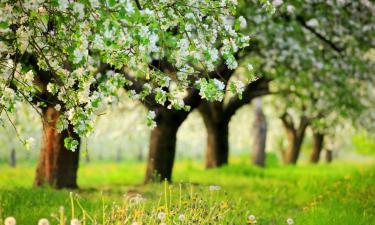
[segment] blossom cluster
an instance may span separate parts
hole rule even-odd
[[[148,95],[155,95],[156,101],[162,105],[168,100],[170,107],[187,110],[182,98],[183,89],[194,84],[190,81],[199,78],[202,97],[211,100],[222,100],[223,85],[217,80],[205,80],[201,78],[213,71],[222,60],[229,69],[236,69],[238,65],[235,55],[237,51],[248,46],[250,38],[239,31],[248,25],[245,18],[236,16],[237,0],[207,1],[203,0],[185,1],[176,1],[164,0],[157,3],[151,0],[142,1],[122,0],[109,1],[93,0],[81,2],[64,0],[52,1],[38,0],[13,2],[8,0],[0,0],[0,76],[0,109],[12,112],[16,101],[25,101],[38,108],[53,107],[61,113],[58,125],[59,130],[66,129],[69,124],[74,125],[74,131],[81,136],[85,136],[93,130],[93,118],[102,112],[108,104],[115,104],[118,100],[118,91],[131,82],[123,77],[124,71],[131,71],[135,78],[145,80],[144,90],[140,96],[132,90],[128,90],[134,98],[143,98]],[[172,77],[151,64],[157,60],[171,63],[178,77]],[[177,85],[177,89],[170,91],[172,85]]]

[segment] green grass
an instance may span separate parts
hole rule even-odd
[[[231,160],[231,165],[220,169],[204,170],[200,163],[188,161],[178,162],[175,167],[174,176],[174,187],[181,181],[189,184],[182,190],[187,193],[192,188],[201,196],[209,196],[208,186],[213,184],[221,186],[219,201],[226,199],[237,205],[239,216],[233,221],[246,221],[248,214],[254,214],[257,218],[259,224],[286,224],[285,220],[289,217],[293,218],[296,224],[312,225],[329,224],[368,225],[375,224],[375,166],[368,164],[361,165],[352,163],[338,162],[328,165],[273,166],[262,170],[251,166],[242,158]],[[76,191],[80,197],[80,201],[86,210],[100,218],[102,211],[102,197],[107,204],[123,201],[124,194],[140,193],[148,199],[148,206],[157,205],[164,190],[163,184],[142,185],[145,167],[144,163],[126,162],[121,163],[101,162],[81,165],[79,172],[78,182],[81,189]],[[58,214],[60,206],[65,206],[68,216],[70,212],[69,190],[58,191],[45,188],[32,188],[34,173],[34,166],[29,163],[19,165],[16,169],[10,168],[6,165],[0,165],[0,215],[2,221],[7,216],[16,216],[19,225],[36,224],[40,217],[51,218],[51,214]]]

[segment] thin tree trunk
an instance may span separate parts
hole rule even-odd
[[[177,133],[179,127],[184,119],[181,119],[178,115],[178,113],[186,114],[186,112],[170,112],[166,109],[162,109],[166,111],[160,115],[157,119],[157,126],[152,130],[151,135],[149,150],[149,155],[147,168],[146,172],[145,183],[152,182],[152,181],[157,182],[161,181],[166,180],[170,182],[172,177],[172,171],[174,162]]]
[[[267,126],[267,121],[262,109],[262,102],[261,98],[257,98],[254,105],[255,107],[255,117],[253,125],[253,129],[255,133],[254,138],[252,156],[252,160],[253,164],[257,166],[264,167],[265,165],[265,152],[266,148]]]
[[[72,126],[60,133],[56,130],[56,126],[60,113],[53,107],[48,107],[43,110],[43,135],[42,144],[38,166],[36,171],[35,184],[37,186],[41,186],[47,184],[55,188],[77,188],[77,174],[79,159],[79,146],[74,152],[65,148],[64,145],[64,139],[69,136],[74,138],[79,141],[79,137],[73,132],[73,128]]]
[[[16,152],[14,148],[12,148],[11,151],[9,161],[9,165],[14,168],[15,166],[16,168]]]
[[[315,164],[319,162],[321,152],[323,148],[324,140],[324,135],[320,132],[313,131],[313,146],[312,151],[310,157],[310,162]]]

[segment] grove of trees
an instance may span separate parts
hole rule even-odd
[[[214,168],[228,164],[230,149],[228,138],[230,120],[240,108],[253,102],[255,106],[254,137],[252,160],[255,165],[264,167],[267,132],[267,119],[262,109],[265,104],[270,104],[278,113],[287,134],[288,148],[282,153],[285,164],[297,164],[307,129],[312,128],[313,142],[310,159],[311,163],[317,163],[328,135],[343,121],[363,128],[363,115],[373,110],[374,67],[375,23],[375,5],[369,1],[323,0],[293,1],[276,0],[272,2],[265,0],[178,1],[128,0],[46,1],[42,0],[26,1],[0,0],[0,104],[1,120],[10,120],[9,114],[14,113],[19,102],[27,103],[40,115],[42,126],[42,142],[35,180],[35,186],[50,185],[56,188],[77,188],[77,173],[79,162],[81,139],[88,136],[94,129],[94,120],[109,108],[123,101],[123,91],[134,101],[140,102],[148,110],[147,123],[151,129],[145,182],[165,180],[171,181],[176,150],[177,132],[192,110],[197,110],[203,119],[207,134],[205,168]],[[261,97],[267,95],[272,96],[272,102],[262,102]],[[27,140],[20,138],[27,145]]]

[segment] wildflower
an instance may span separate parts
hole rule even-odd
[[[49,219],[43,218],[38,221],[38,225],[49,225],[50,224],[48,220]]]
[[[144,201],[145,199],[141,196],[143,195],[137,194],[136,195],[130,198],[130,202],[137,204],[138,204]]]
[[[209,190],[212,191],[217,191],[221,189],[221,187],[217,185],[211,185],[210,187],[209,185]]]
[[[81,224],[79,220],[77,219],[72,219],[71,221],[71,225],[80,225]]]
[[[228,203],[224,201],[223,200],[220,204],[220,208],[223,209],[225,209],[229,207]]]
[[[4,222],[4,225],[16,225],[16,219],[13,217],[7,217]]]
[[[166,218],[166,214],[163,212],[159,212],[157,216],[159,220],[163,220],[162,221]]]
[[[249,217],[248,215],[248,224],[256,224],[257,222],[256,217],[254,215],[250,215]]]
[[[180,222],[181,221],[184,221],[185,219],[185,215],[184,214],[180,214],[178,218]]]
[[[287,222],[288,225],[290,225],[294,224],[294,220],[292,218],[288,218],[286,222]]]

